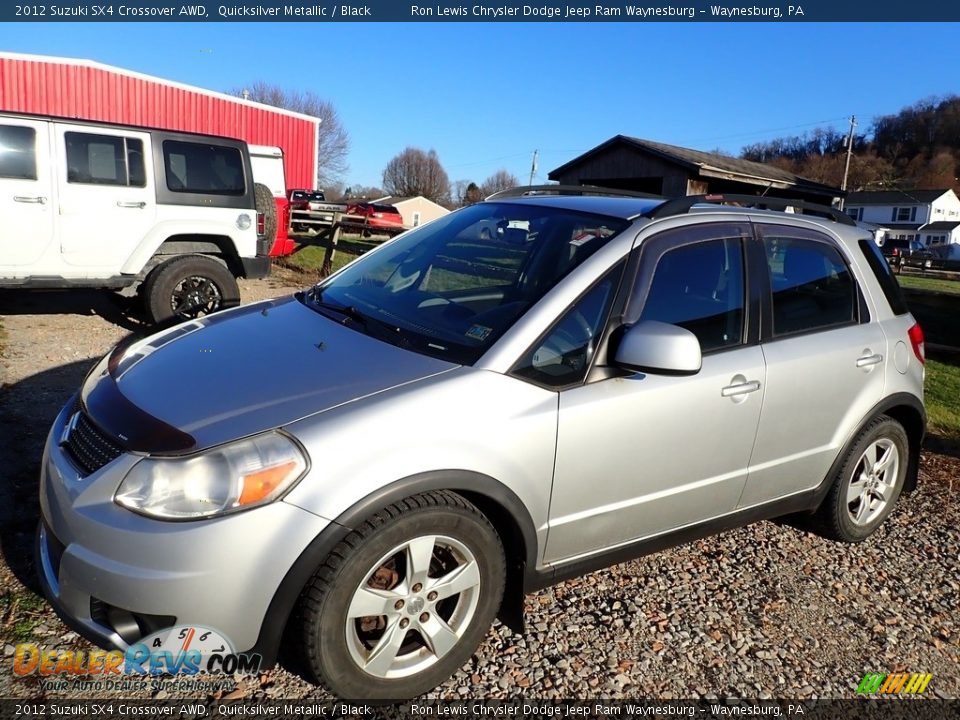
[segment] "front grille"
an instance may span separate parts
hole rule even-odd
[[[81,410],[67,436],[64,446],[68,454],[83,475],[89,475],[118,457],[122,452],[122,448],[106,435]]]

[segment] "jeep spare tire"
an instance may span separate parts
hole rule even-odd
[[[267,249],[268,253],[272,249],[277,233],[277,213],[275,200],[272,193],[268,187],[261,183],[255,183],[254,187],[255,193],[255,206],[257,214],[263,214],[264,218],[264,236],[267,241]]]
[[[238,305],[240,300],[239,289],[235,278],[223,264],[212,258],[198,255],[188,255],[168,260],[151,271],[144,282],[142,291],[147,319],[153,323],[165,323],[172,320],[185,320],[195,318]]]

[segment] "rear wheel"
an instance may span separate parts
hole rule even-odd
[[[340,697],[379,700],[400,700],[418,696],[446,680],[471,656],[492,622],[502,598],[505,576],[504,553],[498,537],[488,520],[471,504],[451,492],[430,492],[403,500],[370,517],[335,548],[302,595],[303,640],[307,662],[317,679]]]
[[[901,424],[888,416],[880,416],[868,425],[859,435],[834,479],[830,492],[815,515],[816,529],[829,538],[845,542],[859,542],[869,537],[890,514],[903,488],[909,457],[909,440]]]
[[[226,267],[212,258],[196,255],[176,257],[156,267],[143,283],[142,291],[147,317],[153,323],[162,323],[175,319],[192,319],[238,305],[240,300],[239,289],[235,278]]]

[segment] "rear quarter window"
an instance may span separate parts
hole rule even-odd
[[[891,268],[883,256],[881,251],[873,241],[868,239],[862,239],[857,243],[868,265],[876,278],[885,297],[892,311],[897,315],[902,315],[908,313],[908,308],[902,292],[894,276]]]
[[[168,140],[163,142],[164,167],[168,189],[173,192],[213,194],[240,196],[246,193],[242,153],[237,148],[201,143]]]

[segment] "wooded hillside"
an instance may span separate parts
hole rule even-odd
[[[958,177],[960,166],[960,96],[951,96],[923,100],[894,114],[875,118],[864,129],[862,119],[860,127],[864,132],[855,134],[848,186],[849,190],[914,188],[919,189],[960,188]],[[839,187],[842,181],[845,159],[847,133],[830,128],[818,128],[802,135],[780,138],[743,147],[741,158],[774,164],[808,178]]]

